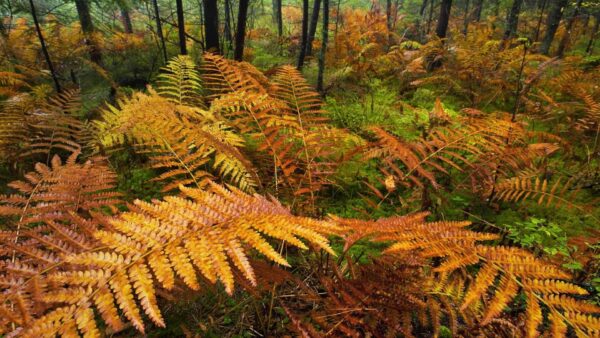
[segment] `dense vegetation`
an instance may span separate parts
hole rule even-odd
[[[194,336],[513,337],[600,337],[600,58],[597,54],[600,4],[597,0],[315,0],[262,2],[245,0],[0,0],[0,337]]]

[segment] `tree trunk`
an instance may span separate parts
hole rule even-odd
[[[423,0],[420,7],[419,14],[417,18],[417,20],[415,24],[415,28],[418,39],[418,40],[422,41],[423,35],[423,30],[421,27],[421,22],[422,20],[423,22],[425,13],[428,3],[429,0]]]
[[[90,57],[91,61],[99,65],[103,64],[102,63],[102,56],[101,51],[95,40],[93,35],[95,30],[90,13],[88,2],[88,0],[75,0],[76,7],[78,14],[81,28],[85,36],[85,41],[86,45],[90,48]]]
[[[231,0],[226,0],[224,1],[225,7],[225,15],[224,32],[224,36],[225,40],[228,44],[230,51],[232,44],[233,36],[231,28],[232,27],[231,22]]]
[[[206,51],[213,52],[218,54],[220,53],[219,42],[219,30],[218,13],[217,0],[203,0],[204,8],[204,20],[205,37]]]
[[[539,35],[542,21],[544,13],[546,8],[547,0],[542,0],[542,1],[540,5],[540,12],[538,21],[534,37],[533,42],[537,42],[539,38]]]
[[[283,35],[283,29],[282,10],[282,0],[275,0],[276,2],[276,16],[277,22],[278,36],[281,38]]]
[[[386,22],[388,31],[391,31],[392,27],[393,18],[392,15],[392,0],[386,0]]]
[[[156,23],[157,33],[161,43],[164,59],[166,64],[168,61],[168,56],[164,37],[162,29],[162,25],[161,22],[159,9],[158,5],[157,0],[153,0],[153,4],[154,8],[155,16]]]
[[[235,44],[234,59],[238,61],[242,61],[243,59],[244,46],[245,42],[246,28],[247,14],[248,10],[249,0],[239,0],[238,20],[237,25]]]
[[[560,58],[563,58],[565,50],[569,42],[572,29],[575,21],[579,15],[582,3],[582,0],[578,0],[575,7],[573,12],[567,23],[566,27],[565,32],[560,42],[557,52],[557,56]]]
[[[176,5],[178,25],[178,32],[180,52],[181,55],[187,55],[186,37],[185,28],[185,24],[183,6],[182,0],[176,0]]]
[[[463,34],[466,36],[468,32],[469,18],[470,20],[469,13],[470,0],[466,0],[465,3],[464,19],[464,23]]]
[[[554,39],[555,34],[559,26],[562,16],[564,9],[568,3],[568,0],[557,0],[551,11],[548,16],[546,26],[546,33],[543,40],[540,51],[542,54],[549,55],[550,48]]]
[[[507,40],[516,36],[518,31],[518,22],[522,4],[524,0],[513,0],[513,2],[508,16],[506,30],[505,29],[503,40]]]
[[[474,18],[476,22],[480,22],[481,18],[482,11],[483,7],[483,0],[476,0],[475,10],[474,14]]]
[[[121,9],[121,15],[123,23],[124,31],[124,32],[129,34],[133,33],[133,28],[131,19],[129,11],[124,5]]]
[[[321,6],[321,0],[314,0],[313,9],[311,16],[311,18],[307,43],[306,49],[306,56],[311,56],[312,54],[312,45],[315,37],[318,21],[320,8]]]
[[[303,0],[303,6],[302,27],[301,40],[297,65],[297,70],[302,70],[306,53],[306,49],[308,38],[308,9],[309,5],[308,0]]]
[[[35,27],[41,47],[42,51],[52,77],[55,87],[56,93],[61,93],[61,88],[54,68],[49,54],[47,49],[43,35],[41,30],[39,24],[36,11],[33,0],[28,0],[31,8],[31,15],[32,15]]]
[[[436,35],[441,39],[446,38],[448,25],[449,21],[452,3],[452,0],[442,0],[440,8],[440,13],[436,30]]]
[[[600,27],[600,13],[595,13],[597,14],[593,17],[595,18],[595,22],[594,27],[591,33],[586,49],[586,54],[591,55],[593,51],[593,46]]]
[[[435,4],[435,0],[430,0],[430,4],[429,15],[427,23],[427,29],[426,33],[429,34],[431,29],[431,24],[433,20],[433,11]]]
[[[325,65],[328,37],[329,29],[328,31],[329,21],[329,0],[323,0],[323,6],[322,39],[322,44],[318,62],[317,90],[323,95],[323,82]]]

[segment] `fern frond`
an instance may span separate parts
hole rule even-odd
[[[211,99],[230,92],[238,91],[242,91],[258,93],[266,93],[266,91],[255,77],[258,71],[249,73],[245,70],[250,67],[243,62],[241,67],[234,61],[226,59],[222,56],[206,52],[203,56],[203,61],[201,67],[203,84],[212,92],[209,96]]]
[[[202,89],[200,76],[196,69],[196,65],[190,56],[186,55],[180,55],[171,59],[163,69],[157,80],[157,90],[158,94],[179,105],[184,105],[202,107],[204,106],[200,94]]]

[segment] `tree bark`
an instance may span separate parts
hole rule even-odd
[[[448,25],[449,21],[452,3],[452,0],[442,0],[440,8],[440,13],[436,30],[436,35],[441,39],[446,38]]]
[[[40,28],[38,19],[36,11],[33,0],[29,0],[31,11],[31,15],[32,15],[35,27],[44,57],[49,68],[50,73],[54,83],[56,92],[61,94],[61,87],[58,80],[57,75],[54,68],[48,51],[46,45],[42,32]]]
[[[513,0],[513,1],[508,17],[507,21],[507,25],[503,37],[505,41],[516,36],[517,35],[518,27],[519,16],[523,0]]]
[[[311,14],[311,20],[310,22],[308,38],[306,48],[306,56],[311,56],[312,54],[312,45],[315,37],[318,21],[320,8],[321,6],[321,0],[314,0],[313,6],[313,10]]]
[[[550,48],[554,39],[555,34],[559,26],[562,16],[564,9],[568,3],[568,0],[557,0],[551,11],[548,16],[546,26],[546,33],[543,40],[540,51],[542,54],[549,55]]]
[[[328,28],[329,24],[329,0],[323,0],[323,5],[322,38],[322,44],[318,62],[317,90],[323,95],[323,84],[325,64],[327,47],[329,30]]]
[[[161,43],[163,54],[164,59],[166,64],[168,61],[168,56],[164,37],[162,29],[162,24],[161,22],[159,9],[158,5],[157,0],[153,0],[153,4],[155,15],[157,33]]]
[[[231,0],[225,0],[224,5],[225,3],[225,12],[224,33],[224,37],[226,42],[228,43],[230,50],[232,45],[233,36],[231,28],[232,27],[231,22]]]
[[[600,13],[596,13],[596,15],[594,15],[595,21],[594,27],[591,33],[586,49],[586,54],[591,55],[593,51],[593,46],[600,27]]]
[[[308,9],[309,5],[308,0],[303,0],[303,7],[302,26],[301,41],[297,65],[297,70],[302,70],[306,53],[306,49],[308,38]]]
[[[561,59],[564,55],[564,53],[569,42],[572,29],[575,21],[579,15],[582,3],[582,0],[578,0],[572,14],[567,22],[565,32],[560,42],[557,52],[557,56]]]
[[[281,38],[283,35],[283,29],[282,10],[282,0],[275,0],[276,2],[276,18],[277,22],[278,36]]]
[[[220,53],[219,42],[219,30],[218,13],[217,0],[203,0],[204,8],[204,24],[206,44],[206,50],[212,52],[219,54]]]
[[[386,0],[386,20],[387,28],[390,32],[392,28],[393,17],[392,16],[392,0]]]
[[[102,63],[102,56],[101,51],[95,40],[93,35],[95,31],[90,12],[89,7],[88,0],[75,0],[76,7],[78,14],[81,27],[85,37],[85,41],[86,45],[90,48],[90,57],[91,61],[99,65],[103,64]]]
[[[129,11],[124,5],[121,9],[121,15],[123,23],[124,31],[124,32],[129,34],[133,33],[133,27]]]
[[[429,34],[431,29],[431,24],[433,20],[433,11],[435,4],[435,0],[430,0],[430,4],[429,15],[427,23],[427,29],[426,33]]]
[[[534,37],[533,42],[537,42],[539,39],[539,35],[542,21],[544,13],[546,8],[547,2],[547,0],[542,0],[542,1],[540,5],[540,12],[538,21]]]
[[[474,18],[476,22],[480,22],[481,18],[482,11],[483,7],[483,0],[476,0],[476,2],[474,14]]]
[[[470,0],[466,0],[465,2],[464,19],[464,23],[463,34],[466,36],[468,33],[468,27],[470,18],[469,14]]]
[[[423,30],[421,26],[421,22],[422,20],[423,22],[425,13],[428,3],[429,0],[423,0],[420,7],[419,14],[417,18],[417,20],[415,24],[415,28],[418,39],[418,40],[422,40],[423,36]]]
[[[178,32],[180,52],[181,55],[187,55],[186,37],[185,30],[185,21],[184,16],[183,5],[182,0],[176,0],[176,5],[178,25]]]
[[[248,10],[249,0],[239,0],[239,5],[237,26],[235,44],[234,59],[238,61],[243,61],[243,56],[245,40],[246,30],[247,14]]]

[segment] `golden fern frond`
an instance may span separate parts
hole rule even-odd
[[[242,154],[239,149],[244,143],[243,139],[226,125],[224,121],[218,119],[210,112],[198,108],[176,104],[156,94],[153,90],[149,89],[149,94],[136,93],[131,98],[121,101],[118,108],[110,105],[102,113],[103,121],[96,121],[97,136],[101,145],[108,148],[122,145],[128,141],[133,141],[137,151],[148,154],[152,161],[152,166],[165,171],[156,180],[166,182],[165,191],[176,189],[179,185],[201,187],[205,185],[210,176],[206,169],[208,162],[212,162],[212,167],[223,177],[245,190],[250,191],[256,186],[258,181],[250,163]],[[161,119],[154,118],[157,114]]]
[[[563,182],[559,177],[554,183],[550,183],[545,179],[541,180],[539,177],[531,178],[533,179],[516,177],[499,183],[494,187],[495,191],[494,199],[510,202],[517,202],[527,200],[532,200],[539,204],[547,207],[554,206],[559,207],[564,206],[581,210],[585,210],[585,207],[573,202],[579,190],[573,183],[572,178]]]
[[[484,233],[478,233],[463,228],[470,222],[439,222],[429,223],[424,220],[424,214],[420,214],[382,219],[375,222],[333,218],[334,222],[346,228],[351,233],[355,231],[362,237],[369,236],[379,241],[393,242],[386,251],[388,255],[397,255],[399,260],[408,255],[430,259],[434,258],[432,272],[442,280],[454,280],[454,271],[464,271],[467,267],[479,265],[479,270],[460,296],[456,301],[462,302],[461,311],[469,310],[479,314],[478,319],[481,326],[494,325],[505,308],[520,292],[524,292],[527,298],[526,314],[528,335],[535,336],[543,321],[542,305],[550,309],[549,320],[553,322],[552,330],[564,332],[569,325],[581,336],[594,336],[600,329],[600,321],[597,316],[600,312],[600,308],[585,301],[568,295],[572,294],[585,295],[587,291],[573,283],[566,281],[572,277],[556,266],[538,258],[526,250],[508,247],[483,245],[478,242],[494,239],[496,235]],[[349,233],[348,237],[356,241],[353,235]]]
[[[226,59],[222,56],[206,52],[203,56],[203,61],[201,67],[203,84],[210,90],[211,94],[208,98],[214,98],[220,95],[235,91],[241,91],[261,93],[266,93],[260,82],[255,78],[258,71],[254,69],[255,71],[249,73],[245,70],[249,68],[247,63],[242,63],[242,66],[234,61]]]
[[[21,88],[28,88],[31,86],[26,82],[27,76],[17,73],[9,71],[2,71],[0,74],[0,95],[9,97],[13,96],[17,94]]]
[[[209,191],[180,187],[184,197],[173,196],[151,203],[136,201],[132,211],[124,213],[110,222],[113,229],[97,231],[93,236],[102,244],[102,249],[66,255],[62,264],[68,265],[70,270],[49,272],[46,279],[53,282],[52,288],[44,293],[41,302],[50,309],[41,316],[12,322],[20,335],[27,337],[35,335],[41,336],[68,335],[64,331],[67,327],[74,333],[98,332],[98,326],[93,314],[95,309],[111,329],[120,330],[122,321],[119,312],[140,332],[144,332],[143,313],[158,326],[166,326],[157,302],[157,288],[173,289],[175,279],[181,280],[192,289],[197,290],[203,282],[199,276],[211,283],[221,282],[229,294],[234,290],[234,266],[252,283],[256,283],[254,271],[249,262],[248,249],[254,249],[271,261],[284,265],[289,264],[267,241],[266,236],[280,240],[302,249],[307,249],[302,239],[333,254],[325,236],[339,232],[340,228],[329,222],[294,216],[280,204],[258,195],[250,196],[236,189],[229,190],[211,183]]]
[[[200,75],[196,69],[196,65],[190,56],[186,55],[180,55],[170,59],[166,66],[162,68],[162,71],[157,80],[157,89],[158,94],[177,104],[183,105],[204,107],[200,94],[202,89]]]

